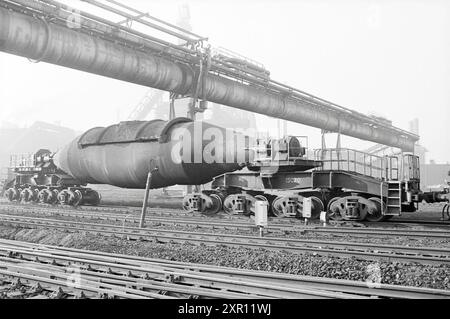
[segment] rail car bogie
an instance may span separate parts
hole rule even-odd
[[[10,161],[10,168],[13,173],[13,178],[7,181],[4,185],[4,197],[12,202],[51,204],[52,205],[61,204],[74,206],[83,205],[99,205],[101,197],[99,193],[94,190],[87,188],[84,184],[63,172],[53,162],[53,154],[48,150],[42,149],[33,154],[28,154],[12,155]]]

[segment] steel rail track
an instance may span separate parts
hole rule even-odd
[[[201,273],[197,271],[177,269],[166,265],[158,265],[146,266],[122,262],[116,258],[97,256],[93,254],[85,254],[76,256],[72,253],[52,250],[40,251],[35,248],[19,247],[1,243],[0,248],[0,254],[6,255],[0,259],[0,270],[6,264],[10,267],[15,267],[23,272],[30,271],[37,273],[44,277],[48,277],[66,279],[67,275],[65,268],[69,266],[78,265],[82,268],[78,272],[82,281],[79,285],[83,286],[85,281],[92,286],[95,282],[100,287],[131,286],[135,288],[156,290],[160,292],[171,292],[187,294],[191,296],[202,296],[220,298],[306,298],[361,298],[361,296],[314,288],[290,285],[283,285],[266,281],[248,280],[244,278],[233,278],[219,274]],[[159,297],[153,292],[143,291],[135,294],[152,297]],[[119,291],[132,292],[129,288],[118,288]]]
[[[97,212],[102,212],[106,214],[111,214],[116,213],[119,215],[136,213],[140,214],[141,208],[133,206],[118,206],[110,205],[88,206],[81,206],[77,207],[62,205],[40,204],[15,202],[13,203],[0,198],[0,208],[31,208],[53,210],[63,211],[84,212],[88,213]],[[181,217],[196,218],[205,220],[212,219],[221,221],[225,220],[240,221],[246,222],[252,219],[246,216],[227,214],[222,212],[215,215],[209,216],[198,212],[186,211],[181,208],[154,208],[148,208],[149,215],[153,217],[173,217],[177,218]],[[450,226],[450,221],[430,220],[421,220],[404,219],[400,220],[392,220],[381,222],[368,222],[364,221],[356,223],[364,226],[368,225],[373,226],[377,225],[383,227],[395,225],[399,225],[418,224],[418,226],[423,226],[428,225],[445,227]],[[291,225],[297,227],[301,226],[301,220],[294,218],[283,218],[271,216],[268,221],[277,227],[289,226]],[[350,227],[340,226],[342,230]],[[352,223],[350,220],[346,223]]]
[[[212,216],[205,215],[198,212],[190,212],[186,211],[181,208],[177,209],[173,208],[149,208],[150,214],[155,215],[178,217],[184,216],[187,217],[212,218],[222,220],[241,220],[246,221],[250,218],[246,216],[229,214],[222,212]],[[390,220],[382,222],[373,222],[361,221],[356,223],[364,225],[368,225],[372,226],[377,225],[384,227],[388,226],[397,225],[401,226],[411,224],[417,224],[420,226],[441,226],[445,227],[450,226],[450,220],[439,220],[417,219],[405,219]],[[106,212],[111,210],[115,210],[121,212],[125,209],[129,212],[133,212],[140,213],[141,208],[133,206],[114,206],[105,205],[101,206],[96,206],[99,210]],[[269,221],[277,223],[290,225],[292,224],[297,225],[303,221],[295,218],[286,218],[271,216],[269,216]],[[90,210],[93,206],[84,206],[78,208]],[[69,209],[73,207],[64,207]],[[347,221],[348,223],[352,223],[352,221]]]
[[[158,296],[155,294],[144,295],[141,293],[136,294],[133,289],[121,289],[118,287],[106,284],[99,285],[85,279],[80,285],[73,285],[68,275],[62,272],[56,273],[54,269],[51,271],[44,271],[41,269],[36,269],[18,266],[14,264],[7,264],[2,261],[0,264],[0,278],[6,279],[4,278],[18,279],[20,284],[26,283],[29,285],[39,285],[42,289],[52,291],[59,291],[59,293],[68,294],[78,297],[86,296],[97,297],[104,295],[112,297],[127,298],[138,298],[138,299],[151,297],[156,298],[165,298],[165,296]]]
[[[186,219],[177,217],[168,219],[163,217],[151,216],[146,216],[145,220],[148,222],[159,223],[167,225],[177,225],[177,224],[198,226],[204,228],[240,229],[257,229],[257,226],[249,218],[247,221],[237,222],[224,221],[211,218],[208,220],[205,218],[194,217]],[[29,212],[36,215],[55,216],[60,216],[91,219],[100,219],[108,221],[125,222],[129,222],[138,223],[140,219],[137,214],[133,214],[101,213],[85,211],[70,211],[53,209],[55,210],[41,209],[37,210],[34,208],[32,209],[24,209],[20,212]],[[288,225],[271,225],[267,228],[273,231],[287,231],[292,228]],[[19,212],[17,207],[13,212]]]
[[[174,284],[163,282],[153,282],[149,280],[129,276],[124,279],[125,272],[119,275],[111,273],[111,268],[105,269],[105,272],[78,269],[79,281],[74,285],[68,285],[73,278],[67,275],[67,269],[71,267],[70,265],[64,266],[49,266],[42,262],[43,258],[40,256],[42,260],[38,262],[30,260],[26,261],[26,266],[21,265],[24,261],[13,258],[0,257],[0,276],[2,268],[12,268],[18,273],[17,277],[21,278],[22,275],[28,273],[39,277],[38,281],[42,281],[42,278],[56,278],[61,283],[65,283],[66,286],[80,288],[88,287],[93,291],[106,287],[110,288],[111,294],[103,288],[99,293],[121,297],[171,299],[175,298],[156,292],[168,292],[192,296],[193,295],[211,298],[255,298],[259,296],[243,293],[222,292],[220,293],[212,289],[189,287],[193,289],[187,289],[178,284]],[[19,250],[18,252],[23,259],[23,254]],[[82,262],[86,263],[86,259]],[[155,292],[148,292],[150,290]],[[133,289],[128,287],[134,287]]]
[[[4,215],[0,215],[0,222],[29,227],[46,227],[77,231],[83,231],[112,236],[124,236],[130,239],[145,239],[162,243],[187,243],[231,246],[280,251],[288,251],[296,253],[313,253],[324,256],[353,257],[370,260],[383,260],[405,262],[413,262],[431,264],[445,264],[450,263],[450,250],[443,248],[398,246],[389,245],[347,242],[312,240],[291,239],[272,237],[257,237],[216,233],[205,233],[145,228],[125,227],[113,225],[90,223],[84,223],[51,219]]]
[[[140,214],[141,208],[133,206],[82,206],[76,207],[64,205],[39,204],[15,202],[14,203],[0,199],[0,208],[13,209],[21,208],[26,209],[37,209],[51,211],[58,211],[84,213],[88,214],[101,211],[100,215],[104,216],[109,215],[113,216],[115,214],[119,216],[126,215]],[[148,208],[149,217],[154,218],[159,217],[161,218],[166,217],[181,218],[185,217],[190,218],[196,218],[199,220],[215,220],[221,221],[230,220],[234,222],[241,221],[244,223],[253,221],[249,217],[240,215],[227,214],[222,212],[211,216],[196,212],[191,211],[189,212],[182,209],[168,208]],[[361,225],[374,225],[385,226],[421,223],[425,225],[450,226],[450,222],[443,221],[415,220],[403,219],[405,220],[397,220],[381,222],[356,222]],[[278,227],[289,226],[301,226],[302,221],[294,218],[286,218],[270,216],[269,221],[273,225]]]
[[[87,206],[78,206],[76,207],[67,205],[36,203],[11,202],[0,197],[0,207],[30,207],[52,209],[59,209],[79,211],[89,210],[90,211],[107,212],[116,211],[124,213],[135,212],[140,212],[141,208],[133,206],[119,206],[109,205]],[[181,207],[177,209],[175,208],[170,208],[148,207],[147,210],[152,213],[157,214],[164,216],[168,214],[172,214],[177,213],[183,215],[190,215],[195,214],[199,216],[205,216],[200,213],[184,211]]]
[[[396,220],[389,220],[382,223],[389,225],[394,224],[411,224],[424,225],[443,226],[445,227],[450,226],[450,220],[431,220],[421,219],[423,220],[417,219],[404,219],[400,220],[394,219]]]
[[[374,245],[372,244],[364,244],[344,242],[332,242],[321,240],[307,239],[309,240],[295,239],[291,239],[297,243],[301,243],[314,244],[328,246],[333,245],[347,247],[351,246],[354,247],[361,247],[380,250],[395,249],[403,253],[419,254],[417,253],[426,254],[430,254],[433,252],[437,255],[450,255],[450,249],[440,248],[430,248],[426,247],[422,248],[418,247],[396,246],[379,244]],[[210,222],[205,222],[177,219],[167,221],[167,224],[190,224],[197,225],[197,223],[202,223],[199,225],[205,225],[214,228],[241,228],[256,229],[256,226],[251,224],[237,224]],[[166,223],[166,220],[158,218],[149,218],[149,221]],[[279,230],[285,230],[287,229],[281,228]],[[274,240],[279,240],[279,238],[274,238]],[[75,216],[70,214],[66,216]],[[97,215],[88,215],[91,217]],[[157,230],[155,229],[148,228],[151,230]],[[273,230],[270,226],[269,230]],[[273,237],[265,237],[269,239]],[[52,215],[54,214],[50,213],[48,214]],[[137,218],[135,222],[138,222]]]
[[[42,284],[50,284],[53,286],[58,287],[65,293],[65,289],[69,291],[79,291],[85,293],[96,293],[100,296],[103,294],[109,296],[131,299],[158,298],[161,299],[174,299],[169,297],[165,296],[129,288],[117,286],[106,282],[95,283],[93,280],[81,278],[80,283],[75,285],[71,284],[71,278],[62,270],[57,272],[53,269],[52,271],[46,271],[42,269],[37,270],[31,267],[23,267],[10,263],[0,262],[0,276],[2,276],[24,280],[29,283]],[[13,271],[3,270],[3,268],[9,269],[13,269]]]
[[[208,276],[204,274],[198,275],[191,275],[190,282],[195,282],[203,287],[209,284],[209,288],[197,288],[195,284],[187,284],[179,279],[187,275],[177,272],[171,272],[165,269],[160,272],[171,273],[165,277],[169,282],[162,281],[157,284],[154,283],[147,278],[136,278],[136,269],[128,265],[119,270],[120,267],[111,268],[112,262],[109,267],[96,267],[96,271],[88,270],[80,270],[78,273],[83,281],[79,284],[82,286],[87,282],[98,282],[100,286],[114,287],[114,285],[139,287],[139,289],[150,289],[164,292],[168,292],[193,296],[198,296],[210,298],[309,298],[350,298],[351,296],[310,289],[303,289],[258,282],[245,282],[241,280],[231,280],[227,277],[227,284],[229,291],[221,291],[216,288],[216,283],[224,280],[217,276]],[[45,275],[54,277],[64,273],[62,269],[60,272],[50,271],[45,271]],[[154,293],[141,293],[146,297],[159,297]],[[80,259],[80,262],[87,264],[87,263],[96,265],[98,263]],[[74,258],[70,258],[72,263],[79,262]],[[129,277],[124,278],[125,274]],[[57,259],[63,259],[61,256]],[[35,265],[41,265],[34,262]],[[250,294],[244,291],[250,291]]]
[[[240,280],[270,282],[279,285],[294,287],[300,286],[311,289],[318,289],[335,292],[354,294],[362,296],[374,296],[388,298],[450,298],[450,291],[445,290],[382,284],[368,284],[364,282],[307,276],[303,276],[261,271],[251,271],[226,267],[197,264],[117,254],[46,245],[28,243],[5,240],[0,240],[0,250],[10,250],[15,251],[19,249],[26,250],[29,258],[33,257],[37,253],[45,253],[51,255],[47,262],[56,263],[54,258],[65,257],[73,257],[101,262],[113,261],[113,265],[107,265],[113,268],[117,266],[124,267],[128,266],[140,267],[140,273],[149,276],[148,271],[153,273],[158,269],[170,269],[174,271],[198,275],[198,273],[212,275],[217,278]]]
[[[235,221],[223,220],[212,217],[193,216],[188,218],[180,218],[180,216],[173,217],[169,219],[162,217],[147,215],[145,219],[146,222],[157,223],[168,225],[193,225],[205,228],[242,229],[258,229],[251,218],[242,219],[242,221]],[[37,215],[54,216],[61,216],[88,219],[99,219],[109,221],[139,223],[140,219],[138,215],[138,212],[130,214],[118,213],[101,213],[90,211],[65,210],[41,208],[24,208],[14,208],[14,212],[29,212]],[[298,231],[312,228],[315,226],[305,227],[302,225],[294,225],[280,223],[282,224],[268,224],[270,225],[266,228],[271,231]],[[448,234],[442,230],[438,232]]]
[[[402,236],[422,238],[446,238],[450,239],[450,230],[434,229],[389,229],[373,227],[358,228],[352,227],[328,227],[309,225],[310,226],[291,224],[282,224],[270,224],[266,229],[273,231],[290,232],[288,231],[299,232],[330,233],[336,234],[360,236]],[[250,218],[245,219],[241,218],[242,222],[230,222],[214,218],[196,217],[192,216],[187,219],[183,219],[178,216],[169,219],[161,217],[153,216],[150,212],[150,216],[147,216],[146,221],[159,223],[167,225],[174,225],[178,224],[185,225],[194,225],[207,228],[240,229],[254,229],[255,227]],[[121,222],[130,221],[138,222],[138,217],[131,214],[127,214],[123,213],[119,214],[103,213],[98,214],[91,211],[83,211],[72,209],[45,208],[33,206],[24,207],[23,205],[16,206],[11,204],[11,208],[15,211],[19,209],[30,211],[37,214],[52,215],[57,215],[73,217],[95,218],[108,220],[123,221]],[[5,207],[0,206],[0,210]]]
[[[406,229],[398,230],[394,229],[366,228],[342,227],[313,227],[307,228],[301,228],[306,232],[339,234],[364,236],[368,235],[373,236],[392,236],[394,237],[399,236],[419,238],[439,238],[450,239],[450,231],[444,230],[433,230],[411,229]]]

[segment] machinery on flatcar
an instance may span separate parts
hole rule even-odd
[[[83,183],[67,174],[56,166],[53,160],[54,154],[45,149],[41,149],[33,154],[28,154],[12,155],[10,159],[10,169],[14,177],[5,181],[3,187],[3,195],[10,201],[30,202],[52,204],[60,203],[74,206],[83,205],[98,205],[100,201],[100,195],[96,191],[86,187],[86,183]]]
[[[413,154],[403,153],[398,156],[378,156],[350,149],[319,149],[314,151],[314,159],[307,158],[306,148],[302,146],[298,137],[290,136],[263,143],[266,147],[260,148],[253,162],[248,164],[247,169],[223,174],[214,178],[211,189],[187,195],[183,201],[183,209],[199,211],[208,214],[214,214],[222,210],[230,214],[254,214],[256,200],[268,201],[271,214],[278,217],[294,217],[301,218],[303,214],[303,203],[306,197],[310,199],[312,204],[311,219],[318,219],[322,210],[327,213],[328,218],[335,220],[365,220],[375,222],[386,220],[394,216],[399,216],[406,212],[414,212],[422,200],[429,203],[448,202],[448,190],[424,192],[420,190],[419,158]]]

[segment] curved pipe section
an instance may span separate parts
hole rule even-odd
[[[99,184],[107,184],[127,188],[145,188],[147,173],[156,166],[158,170],[152,177],[152,188],[159,188],[178,184],[182,185],[203,184],[211,181],[213,177],[239,169],[242,165],[251,161],[253,157],[249,138],[241,134],[233,132],[205,122],[194,122],[188,119],[182,118],[169,121],[156,120],[147,122],[141,121],[122,122],[105,128],[95,128],[86,132],[55,154],[54,161],[59,168],[84,183]]]

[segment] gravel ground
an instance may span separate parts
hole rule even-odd
[[[65,231],[17,228],[0,225],[0,237],[38,243],[124,254],[189,262],[258,270],[262,270],[295,274],[365,281],[371,278],[381,278],[382,283],[434,288],[441,289],[450,289],[450,266],[443,265],[439,266],[431,265],[406,264],[386,262],[373,262],[354,259],[342,259],[335,257],[323,257],[310,254],[294,254],[286,252],[275,252],[262,249],[256,250],[222,246],[213,247],[204,245],[196,246],[189,244],[162,244],[139,241],[128,241],[124,239],[108,237],[81,232],[73,233]]]
[[[352,234],[341,234],[321,233],[293,231],[285,232],[266,233],[265,237],[274,237],[300,239],[312,239],[334,241],[344,241],[376,244],[399,245],[419,247],[431,247],[450,248],[450,239],[440,238],[416,238],[400,236],[399,237],[385,236],[375,236]],[[204,227],[199,227],[195,225],[167,225],[156,222],[147,222],[146,226],[150,228],[195,232],[210,233],[222,233],[249,236],[254,236],[258,234],[257,229],[215,229]],[[21,216],[49,218],[53,219],[89,223],[97,223],[123,226],[123,221],[117,221],[94,218],[68,217],[68,216],[35,214],[27,212],[10,212],[0,208],[0,213]],[[137,227],[138,223],[126,222],[124,226],[131,227]],[[408,230],[413,228],[404,228]]]

